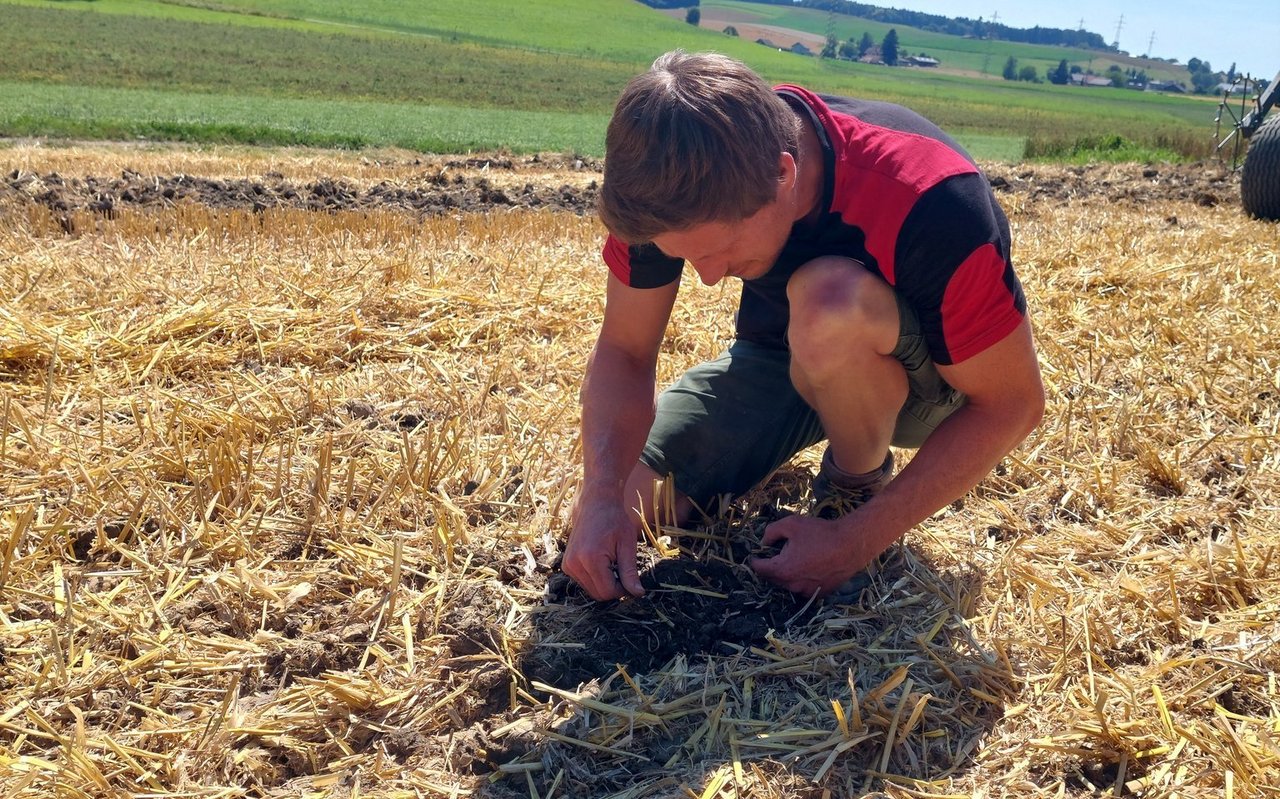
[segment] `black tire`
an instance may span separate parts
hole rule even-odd
[[[1280,220],[1280,113],[1276,113],[1266,120],[1250,138],[1247,154],[1241,173],[1241,197],[1244,210],[1252,217],[1267,220]]]

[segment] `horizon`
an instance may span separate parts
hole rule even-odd
[[[1135,9],[1102,0],[1082,0],[1070,5],[1012,2],[1008,0],[905,0],[880,7],[922,12],[952,18],[981,19],[1014,28],[1027,29],[1038,27],[1072,30],[1082,29],[1099,35],[1109,44],[1119,43],[1119,49],[1131,56],[1167,60],[1171,58],[1184,67],[1193,57],[1208,62],[1215,72],[1226,72],[1234,62],[1237,73],[1270,80],[1280,71],[1280,58],[1273,45],[1280,36],[1280,12],[1261,13],[1248,0],[1219,0],[1213,14],[1205,14],[1203,5],[1183,0],[1169,0],[1157,7],[1134,3]]]

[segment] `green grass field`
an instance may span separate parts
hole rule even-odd
[[[607,115],[556,111],[504,110],[443,105],[344,100],[325,101],[245,95],[193,94],[178,91],[45,86],[34,94],[29,84],[0,83],[0,118],[7,136],[132,139],[273,145],[301,145],[338,148],[401,147],[424,152],[452,152],[507,149],[513,152],[561,151],[600,155]]]
[[[936,120],[981,159],[1019,160],[1027,150],[1048,154],[1065,152],[1081,140],[1118,136],[1145,158],[1201,157],[1208,152],[1213,106],[1203,101],[1109,89],[1084,90],[805,58],[691,26],[630,0],[542,0],[513,4],[499,0],[347,3],[336,0],[226,0],[207,2],[144,0],[7,0],[0,3],[7,24],[0,26],[0,135],[291,143],[354,147],[393,145],[437,152],[503,148],[513,151],[571,151],[598,156],[608,114],[622,85],[659,53],[675,48],[722,51],[743,59],[771,81],[799,83],[818,90],[901,102]],[[774,24],[814,25],[814,12],[738,3],[732,5],[779,14]],[[929,34],[958,48],[983,44]]]
[[[830,17],[824,12],[813,9],[759,4],[732,0],[702,0],[701,7],[708,18],[721,9],[752,18],[760,24],[790,28],[825,37],[830,20],[837,39],[858,41],[865,31],[878,43],[891,28],[897,31],[901,48],[912,53],[926,52],[941,61],[946,68],[990,75],[998,77],[1008,57],[1013,55],[1020,65],[1032,65],[1041,75],[1064,59],[1069,63],[1102,74],[1113,64],[1125,69],[1132,66],[1146,71],[1150,77],[1174,81],[1188,81],[1185,68],[1162,62],[1072,48],[966,38],[838,14]]]

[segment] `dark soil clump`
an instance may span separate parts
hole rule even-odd
[[[785,629],[806,608],[793,595],[760,585],[746,567],[717,559],[681,557],[658,560],[640,574],[646,596],[596,604],[559,573],[549,579],[549,612],[538,615],[536,644],[521,666],[527,679],[570,690],[582,683],[607,677],[623,665],[632,675],[653,672],[678,655],[694,658],[701,654],[728,654],[765,643],[768,633]]]
[[[37,174],[14,170],[0,182],[0,198],[6,195],[24,198],[58,213],[87,210],[113,219],[124,208],[156,208],[186,203],[221,209],[243,209],[261,212],[270,209],[295,209],[317,211],[401,210],[425,216],[457,212],[545,208],[583,214],[593,211],[597,194],[595,181],[583,187],[540,185],[531,181],[517,188],[494,186],[487,177],[434,172],[411,182],[396,184],[384,181],[364,189],[339,178],[324,178],[307,183],[293,183],[272,172],[259,179],[226,180],[186,175],[145,175],[126,169],[117,177],[65,177],[57,173]]]
[[[361,186],[336,176],[295,183],[277,172],[268,172],[257,178],[220,179],[187,175],[148,175],[126,168],[117,176],[64,176],[55,172],[41,174],[15,170],[0,178],[0,200],[9,197],[42,205],[59,214],[86,210],[112,219],[127,208],[157,208],[186,203],[222,209],[296,209],[326,212],[384,210],[401,210],[427,216],[451,213],[543,208],[587,215],[594,212],[598,191],[598,179],[577,186],[548,180],[548,167],[599,174],[603,166],[598,161],[577,159],[571,165],[552,164],[537,157],[518,163],[507,157],[474,157],[420,170],[409,180]],[[1145,165],[1136,164],[1069,166],[988,164],[984,168],[997,194],[1019,194],[1034,200],[1068,201],[1102,194],[1121,202],[1144,203],[1161,199],[1186,200],[1208,206],[1238,202],[1237,176],[1216,163]],[[489,178],[504,175],[501,187]]]

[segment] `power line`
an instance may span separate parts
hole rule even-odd
[[[984,56],[981,72],[986,75],[992,54],[992,41],[995,36],[994,26],[998,24],[999,14],[998,10],[993,12],[992,19],[985,36],[988,42],[987,50]]]

